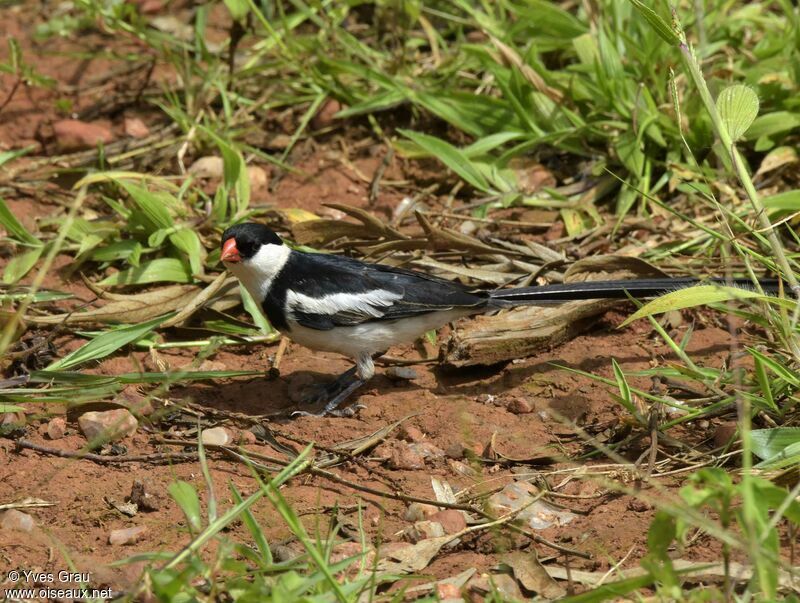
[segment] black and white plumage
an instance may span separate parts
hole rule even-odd
[[[299,252],[285,245],[273,231],[260,224],[246,223],[231,227],[223,233],[221,259],[261,307],[271,324],[294,341],[311,349],[339,353],[355,360],[357,366],[340,377],[323,395],[328,399],[322,414],[336,414],[335,409],[347,396],[374,375],[373,357],[398,344],[412,342],[426,332],[463,317],[510,307],[584,299],[651,297],[700,282],[691,278],[600,281],[485,291],[417,272],[379,264],[370,264],[341,256]],[[734,284],[752,288],[750,281],[738,280]],[[763,286],[774,290],[775,283],[764,281]]]

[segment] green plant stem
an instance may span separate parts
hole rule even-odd
[[[11,316],[6,324],[0,337],[0,357],[5,353],[13,338],[17,328],[25,315],[29,306],[33,303],[36,294],[42,285],[56,256],[61,250],[67,235],[72,226],[78,211],[85,201],[87,190],[85,186],[80,188],[55,239],[48,252],[26,296],[21,302],[15,313]]]

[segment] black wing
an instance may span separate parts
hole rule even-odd
[[[287,315],[308,328],[326,330],[339,326],[351,326],[372,321],[395,320],[455,308],[482,308],[488,304],[489,294],[472,290],[460,284],[420,273],[378,264],[369,264],[348,258],[321,254],[293,253],[273,283],[264,305],[267,316],[276,328],[289,326],[279,322]]]

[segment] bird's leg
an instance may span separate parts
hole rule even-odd
[[[323,386],[327,401],[321,412],[315,413],[304,411],[296,411],[292,413],[292,417],[301,416],[323,416],[327,415],[340,416],[352,416],[358,410],[365,407],[361,405],[355,405],[342,410],[338,408],[349,396],[368,381],[374,374],[374,365],[371,354],[363,353],[356,360],[356,366],[341,374],[331,383]],[[312,401],[319,401],[319,395],[315,395]]]

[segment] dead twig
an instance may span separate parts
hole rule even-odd
[[[174,453],[170,452],[135,455],[107,456],[89,452],[71,451],[44,446],[24,439],[16,440],[17,449],[29,449],[40,453],[63,458],[87,460],[101,464],[118,464],[132,462],[140,462],[158,464],[177,462],[194,461],[198,460],[198,454],[194,452],[188,452]]]

